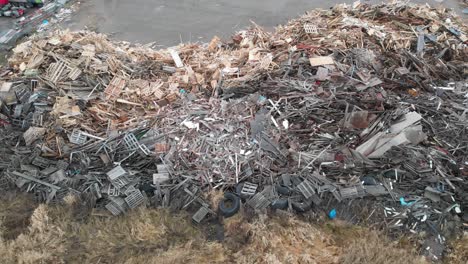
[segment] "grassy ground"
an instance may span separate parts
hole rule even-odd
[[[188,215],[181,214],[175,215],[163,210],[141,208],[121,217],[110,217],[106,212],[88,211],[87,207],[75,198],[68,198],[66,206],[35,205],[29,197],[22,194],[7,194],[0,198],[0,254],[3,263],[374,263],[425,263],[424,259],[417,255],[417,246],[404,240],[391,240],[379,232],[334,221],[323,224],[312,224],[287,214],[273,215],[266,217],[252,217],[241,214],[225,220],[222,224],[224,235],[223,242],[207,239],[207,229],[192,224]],[[453,251],[447,258],[447,263],[463,263],[468,257],[467,239],[452,244]]]

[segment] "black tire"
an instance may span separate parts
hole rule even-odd
[[[291,193],[291,189],[283,185],[276,185],[276,189],[279,194],[286,195],[290,195]]]
[[[230,217],[234,215],[239,211],[240,207],[240,198],[234,194],[232,193],[225,193],[224,195],[224,199],[219,203],[218,208],[219,212],[225,217]],[[230,202],[230,205],[228,205],[228,202]]]
[[[154,191],[157,189],[155,188],[148,183],[144,183],[146,184],[142,184],[139,189],[144,192],[151,197],[154,196]]]
[[[311,209],[312,207],[313,202],[310,198],[309,200],[297,201],[292,201],[291,204],[293,209],[298,212],[303,213]]]
[[[373,177],[369,176],[364,176],[364,178],[363,176],[361,180],[363,183],[363,185],[378,185],[378,181]]]
[[[287,209],[288,205],[288,201],[287,199],[283,199],[279,198],[279,199],[274,200],[271,205],[272,208],[275,209],[283,210]]]

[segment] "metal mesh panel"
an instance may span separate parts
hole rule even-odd
[[[267,208],[269,206],[270,202],[262,193],[258,193],[247,202],[251,207],[257,210],[259,210]]]
[[[120,165],[110,170],[112,171],[107,172],[107,176],[108,176],[110,180],[114,180],[120,177],[125,175],[126,173],[126,172]]]
[[[37,156],[32,160],[31,164],[42,168],[47,168],[51,163],[51,161],[47,159]]]
[[[125,200],[128,206],[133,209],[139,206],[144,203],[145,199],[140,190],[136,190],[126,197]]]
[[[138,149],[139,147],[139,143],[134,134],[132,133],[128,133],[123,139],[123,140],[128,151],[134,151]]]
[[[251,196],[255,195],[258,186],[257,184],[253,184],[248,182],[245,182],[241,191],[241,194]]]
[[[209,212],[208,208],[207,208],[204,206],[202,206],[193,216],[192,218],[195,222],[200,223],[205,217]]]
[[[302,183],[297,186],[297,187],[299,190],[307,200],[309,198],[314,194],[315,194],[314,188],[312,184],[309,181],[305,180]]]
[[[83,132],[77,129],[74,129],[69,139],[71,143],[78,144],[76,145],[81,145],[87,142],[87,136],[83,134]]]
[[[309,24],[304,24],[304,29],[306,33],[311,34],[317,34],[318,32],[317,27],[315,25]]]
[[[105,207],[114,215],[119,215],[124,212],[125,212],[126,208],[125,204],[125,200],[119,197],[111,197],[110,201]]]
[[[19,104],[15,106],[14,111],[13,117],[15,118],[19,118],[21,115],[23,109],[23,105],[21,104]]]

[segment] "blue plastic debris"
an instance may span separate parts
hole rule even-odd
[[[437,37],[435,35],[431,34],[425,34],[424,37],[428,40],[435,43],[437,42]]]
[[[402,198],[401,196],[400,201],[401,205],[406,206],[410,206],[416,202],[414,201],[410,202],[406,202],[403,196]]]
[[[449,32],[456,36],[460,36],[461,34],[459,30],[455,28],[451,27],[449,28],[447,28]]]
[[[257,103],[260,104],[262,104],[266,102],[267,98],[265,96],[261,95],[258,97]]]
[[[49,24],[49,21],[48,20],[44,20],[43,19],[42,24],[45,25]]]
[[[332,220],[336,218],[337,214],[336,209],[332,209],[329,213],[328,215],[331,220],[332,218]]]

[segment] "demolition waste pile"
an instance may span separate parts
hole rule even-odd
[[[321,212],[355,222],[365,219],[393,232],[423,233],[429,257],[436,259],[442,255],[447,236],[464,233],[468,222],[468,47],[467,26],[448,10],[396,2],[373,6],[357,3],[352,6],[339,5],[329,10],[313,10],[270,33],[255,25],[225,41],[216,37],[206,44],[183,44],[169,49],[155,50],[151,46],[112,41],[99,33],[58,31],[46,36],[35,35],[14,48],[6,66],[1,70],[0,190],[18,189],[33,194],[39,202],[60,203],[69,195],[81,197],[92,207],[120,216],[141,205],[190,211],[194,222],[201,223],[211,217],[235,215],[241,207],[254,212],[282,210],[304,214]],[[205,196],[212,190],[223,191],[224,197],[216,207],[211,206]]]

